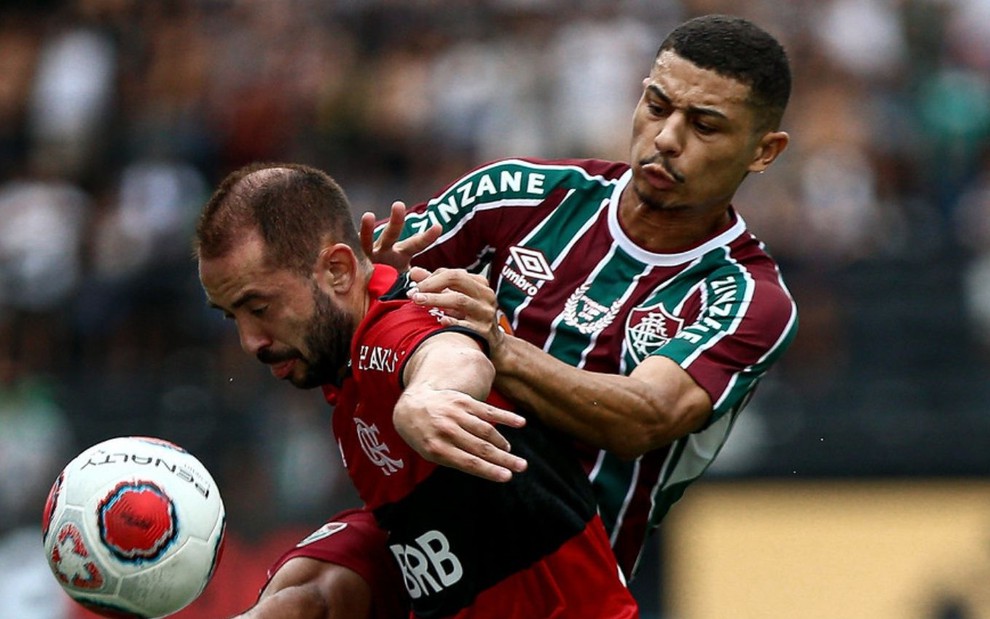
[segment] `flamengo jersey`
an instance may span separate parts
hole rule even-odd
[[[409,616],[408,601],[402,593],[401,578],[394,562],[387,553],[387,535],[379,526],[373,515],[364,509],[349,509],[335,515],[327,522],[278,558],[268,570],[265,588],[278,570],[288,561],[297,557],[311,558],[345,567],[357,573],[367,582],[373,594],[370,619],[397,619]]]
[[[529,468],[506,483],[492,482],[426,461],[407,445],[392,425],[393,410],[403,388],[401,376],[405,363],[424,339],[445,331],[459,331],[484,341],[472,332],[440,327],[437,313],[411,303],[404,294],[409,282],[390,267],[377,266],[368,287],[372,300],[367,314],[357,327],[351,349],[350,375],[338,387],[324,386],[327,401],[334,405],[333,428],[345,465],[363,500],[389,535],[386,544],[399,567],[416,617],[469,619],[533,619],[559,617],[578,619],[633,619],[639,616],[634,601],[623,583],[603,525],[595,510],[595,499],[588,480],[566,441],[540,428],[535,418],[522,428],[505,434],[517,450],[529,460]],[[493,394],[492,403],[504,407],[508,403]]]
[[[797,309],[772,259],[734,211],[732,227],[696,247],[673,255],[645,252],[624,233],[618,221],[619,196],[632,177],[629,164],[594,160],[559,160],[509,159],[483,165],[454,182],[434,199],[410,209],[403,237],[440,223],[445,231],[434,245],[414,258],[413,264],[427,268],[462,267],[478,271],[489,265],[489,280],[516,335],[572,366],[598,372],[628,374],[649,355],[665,355],[679,364],[710,394],[715,410],[706,428],[630,462],[590,449],[583,454],[614,549],[627,576],[633,574],[646,538],[689,484],[705,471],[724,443],[735,420],[761,378],[794,338],[797,327]]]

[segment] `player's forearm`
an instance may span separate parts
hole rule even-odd
[[[556,359],[521,339],[507,336],[499,347],[493,359],[497,370],[496,387],[505,395],[538,416],[541,420],[589,445],[605,449],[622,457],[634,457],[667,444],[697,428],[697,417],[686,418],[681,413],[681,403],[678,393],[633,377],[599,373],[579,370]]]
[[[494,375],[494,368],[484,353],[472,342],[470,348],[463,347],[467,339],[464,335],[444,334],[432,337],[423,344],[407,365],[404,375],[407,385],[393,412],[393,422],[396,430],[410,446],[426,460],[497,482],[509,481],[513,473],[525,470],[527,462],[509,452],[510,444],[495,427],[502,424],[512,427],[520,427],[526,422],[522,417],[484,402],[490,390]]]
[[[475,344],[462,335],[445,335],[435,336],[423,344],[411,360],[405,374],[406,384],[405,394],[422,390],[449,390],[461,392],[478,400],[484,400],[489,394],[494,377],[494,368],[489,360]],[[465,340],[469,345],[465,345],[457,340]]]

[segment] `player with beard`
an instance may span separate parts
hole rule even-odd
[[[343,191],[328,175],[303,165],[252,165],[228,175],[205,207],[196,228],[200,278],[210,305],[235,321],[243,350],[269,365],[273,376],[305,389],[320,386],[333,409],[332,426],[346,467],[370,513],[387,533],[387,549],[401,574],[414,616],[493,619],[569,617],[595,619],[638,618],[637,606],[626,588],[595,505],[590,483],[566,442],[534,421],[503,409],[506,403],[491,387],[495,371],[485,354],[485,338],[463,327],[441,325],[442,313],[413,304],[406,296],[409,280],[386,265],[373,266],[364,254]],[[471,407],[489,423],[504,424],[513,449],[528,465],[502,484],[423,460],[404,440],[410,429],[393,426],[393,416],[407,418],[401,411]],[[341,616],[328,596],[347,597],[347,591],[304,572],[304,582],[278,582],[281,589],[263,597],[247,616]],[[347,581],[370,606],[395,598],[399,588],[368,581],[355,566],[345,566],[358,576]],[[352,617],[364,611],[382,613],[384,609],[361,606]],[[380,539],[370,538],[379,553],[386,547]],[[322,560],[315,554],[303,554],[307,560]],[[339,540],[333,532],[320,539]]]
[[[746,20],[712,14],[685,22],[667,36],[655,57],[634,114],[630,162],[515,159],[486,164],[455,181],[428,203],[415,207],[403,230],[404,207],[400,202],[374,242],[374,215],[362,220],[364,249],[376,259],[404,268],[410,259],[427,267],[460,266],[480,268],[490,263],[488,280],[444,270],[419,283],[418,301],[446,309],[446,321],[488,333],[500,391],[538,413],[546,422],[579,438],[588,473],[623,571],[633,574],[646,540],[681,494],[710,465],[760,380],[784,352],[797,330],[797,310],[774,262],[731,203],[746,175],[765,171],[787,147],[789,136],[779,128],[791,89],[787,54],[773,37]],[[395,420],[424,457],[493,479],[506,480],[525,466],[482,410],[437,406],[416,410],[407,406]],[[496,300],[517,331],[511,337],[492,327]]]

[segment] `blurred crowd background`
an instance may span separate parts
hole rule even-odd
[[[391,200],[422,201],[470,167],[499,156],[627,158],[630,116],[658,45],[672,26],[694,15],[719,11],[751,17],[781,39],[793,60],[794,92],[785,123],[792,146],[767,174],[747,180],[735,204],[778,260],[801,308],[801,333],[783,361],[766,379],[713,472],[711,478],[981,477],[990,473],[990,15],[986,0],[0,0],[0,570],[12,575],[0,584],[0,617],[61,617],[51,596],[29,596],[54,583],[45,567],[26,569],[40,547],[37,525],[47,488],[65,462],[83,447],[118,434],[152,434],[175,441],[201,457],[220,482],[238,562],[261,556],[250,570],[263,571],[270,555],[256,550],[277,532],[312,528],[332,511],[356,503],[329,432],[329,413],[318,394],[287,388],[240,351],[234,329],[205,305],[189,247],[194,220],[215,184],[230,170],[254,160],[296,161],[318,166],[341,181],[357,212],[386,213]],[[662,586],[651,580],[644,598],[651,613]],[[2,610],[22,597],[35,614]]]

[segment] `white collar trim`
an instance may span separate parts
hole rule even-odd
[[[631,168],[620,179],[613,190],[608,209],[608,225],[610,233],[617,244],[632,257],[644,263],[660,266],[674,266],[690,262],[716,248],[726,245],[746,231],[746,225],[740,214],[735,210],[735,221],[732,226],[723,232],[699,245],[683,252],[675,253],[656,253],[645,250],[636,244],[624,231],[618,220],[619,203],[622,192],[631,181],[632,173]]]

